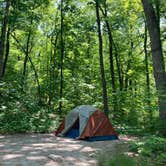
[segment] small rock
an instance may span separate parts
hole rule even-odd
[[[58,155],[51,154],[47,157],[49,158],[56,162],[63,162],[64,160],[62,156]]]
[[[92,153],[88,155],[90,156],[88,157],[92,157],[92,158],[96,157],[96,153]]]

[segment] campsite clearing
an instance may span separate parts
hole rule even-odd
[[[97,154],[109,151],[110,153],[115,154],[120,149],[126,152],[127,148],[127,143],[130,139],[126,137],[120,137],[120,140],[112,141],[102,141],[94,142],[80,141],[72,139],[56,137],[52,134],[17,134],[13,135],[0,135],[0,166],[30,166],[28,165],[37,166],[89,166],[96,165],[96,158]]]

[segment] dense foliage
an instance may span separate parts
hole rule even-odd
[[[39,132],[52,132],[57,126],[60,120],[75,106],[84,104],[93,105],[107,112],[118,133],[131,135],[147,136],[139,141],[132,143],[130,150],[140,156],[134,159],[121,154],[112,158],[104,158],[99,159],[99,164],[104,166],[109,165],[143,165],[165,165],[166,157],[165,148],[165,139],[157,136],[164,136],[166,129],[165,121],[159,121],[165,118],[165,95],[166,89],[161,80],[166,79],[164,65],[164,61],[166,50],[166,5],[165,0],[76,0],[6,0],[0,0],[0,133]],[[162,65],[162,71],[156,71],[155,61],[156,51],[153,47],[155,43],[150,41],[154,40],[153,32],[156,32],[150,24],[148,13],[146,9],[148,2],[151,6],[151,10],[155,17],[154,21],[160,36],[162,47],[160,52],[162,63],[157,63],[157,69]]]
[[[146,137],[142,139],[131,144],[130,150],[134,152],[139,154],[139,159],[144,163],[146,163],[153,166],[157,165],[161,166],[166,164],[166,150],[165,152],[166,146],[166,141],[165,139],[160,137],[150,136],[151,137]]]
[[[141,1],[135,0],[118,0],[99,1],[80,0],[76,1],[68,0],[64,1],[52,0],[42,1],[4,0],[0,2],[0,25],[2,34],[6,30],[3,54],[4,68],[3,78],[0,83],[0,132],[7,132],[50,131],[50,127],[63,117],[70,109],[78,105],[85,104],[93,105],[103,110],[102,89],[101,82],[100,65],[98,53],[98,41],[97,28],[95,9],[95,2],[99,2],[99,9],[103,47],[103,55],[105,76],[107,87],[109,113],[109,117],[117,127],[121,133],[132,126],[142,131],[152,131],[157,134],[158,127],[154,132],[154,125],[159,124],[157,121],[159,115],[158,111],[157,94],[154,81],[152,60],[151,56],[149,35],[148,35]],[[158,9],[154,4],[154,8],[157,14],[159,8],[161,38],[163,47],[163,54],[166,50],[165,33],[165,13],[166,5],[162,0]]]

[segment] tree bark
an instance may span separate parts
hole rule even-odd
[[[40,105],[41,103],[41,90],[39,80],[38,74],[34,64],[32,60],[28,54],[28,58],[30,62],[35,75],[35,77],[37,84],[38,90],[37,88],[38,92],[38,95],[39,99],[38,100]]]
[[[160,0],[154,0],[154,2],[156,10],[156,16],[159,28],[160,26]],[[160,32],[160,29],[159,30]]]
[[[3,65],[2,77],[4,77],[7,63],[9,54],[10,46],[10,27],[8,27],[7,35],[6,40],[6,48],[5,57]]]
[[[144,42],[144,47],[145,61],[145,65],[146,79],[146,89],[149,95],[150,91],[150,85],[149,70],[148,56],[147,45],[147,26],[145,21],[145,27]]]
[[[149,63],[148,56],[147,43],[147,39],[148,35],[147,37],[148,33],[147,35],[148,32],[146,22],[145,20],[145,25],[144,40],[144,47],[145,61],[145,66],[146,80],[146,88],[145,90],[146,94],[145,94],[147,99],[146,99],[148,107],[148,108],[152,107],[151,106],[150,97],[150,84],[149,69]],[[151,111],[149,112],[150,118],[151,121],[152,119],[152,111],[149,109]]]
[[[25,79],[26,71],[26,67],[28,59],[29,53],[29,46],[31,34],[30,30],[28,33],[26,45],[25,55],[23,67],[23,81]]]
[[[56,67],[56,52],[58,39],[58,35],[57,33],[54,40],[54,38],[52,35],[51,44],[51,49],[50,64],[51,66],[49,70],[49,78],[50,76],[49,80],[50,78],[49,83],[50,81],[49,86],[49,97],[48,104],[51,108],[51,103],[54,96],[56,96],[56,89],[55,91],[56,83],[55,71]]]
[[[62,112],[62,104],[63,90],[63,67],[64,53],[64,41],[63,37],[64,33],[63,31],[64,27],[64,21],[63,6],[63,0],[61,0],[61,30],[60,34],[61,38],[61,54],[60,65],[61,63],[60,68],[60,96],[59,107],[59,111],[61,115]]]
[[[6,5],[4,13],[4,17],[2,25],[0,40],[0,80],[2,80],[3,74],[3,59],[5,51],[5,48],[6,34],[8,22],[9,13],[10,1],[8,0],[6,1]]]
[[[101,30],[100,16],[99,13],[99,1],[97,0],[95,0],[96,6],[96,14],[97,20],[98,32],[99,48],[99,52],[100,64],[100,68],[102,83],[103,96],[104,112],[106,115],[107,117],[108,115],[108,104],[107,89],[105,75],[104,67],[103,56],[103,44]]]
[[[161,120],[165,120],[166,116],[166,95],[165,97],[166,91],[166,77],[164,60],[161,43],[160,34],[160,29],[157,18],[156,14],[151,1],[149,0],[142,0],[142,2],[146,19],[148,29],[150,37],[151,43],[152,59],[153,63],[154,75],[156,86],[158,93],[159,112],[159,115]]]
[[[130,49],[128,53],[128,57],[127,66],[125,74],[125,88],[126,92],[128,89],[132,90],[132,86],[130,85],[132,85],[131,81],[132,83],[130,76],[128,75],[128,71],[132,69],[132,65],[133,51],[133,44],[134,44],[131,38],[130,43]]]
[[[123,89],[124,84],[123,86],[123,81],[122,70],[120,64],[120,59],[118,55],[118,51],[117,46],[114,41],[113,39],[113,43],[115,54],[115,59],[117,70],[118,76],[119,86],[119,90],[122,91]]]

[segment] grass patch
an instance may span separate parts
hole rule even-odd
[[[113,155],[115,156],[110,157],[109,158],[107,153],[107,155],[105,154],[101,155],[98,159],[98,165],[101,166],[136,166],[137,164],[135,160],[133,158],[123,154]],[[111,156],[111,154],[109,155]]]

